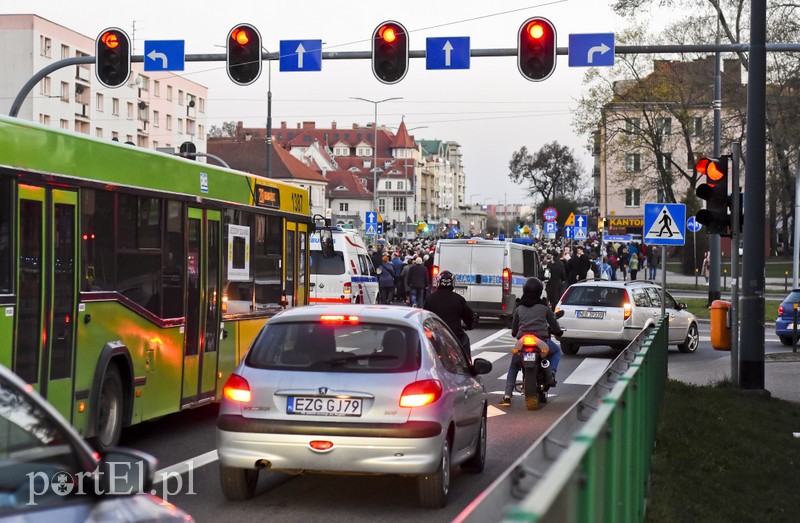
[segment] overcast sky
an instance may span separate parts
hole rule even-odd
[[[278,72],[278,63],[272,63],[273,128],[285,120],[291,127],[302,121],[314,121],[322,128],[335,121],[340,128],[373,121],[374,105],[349,98],[361,97],[373,100],[402,96],[403,100],[379,104],[378,124],[396,127],[403,116],[414,138],[452,140],[461,143],[467,183],[466,199],[475,203],[527,203],[523,188],[508,179],[508,162],[513,152],[523,146],[534,152],[551,140],[574,149],[589,180],[593,158],[585,149],[588,137],[576,135],[571,126],[571,114],[582,91],[583,68],[569,68],[567,56],[559,55],[555,73],[544,82],[530,82],[518,72],[515,57],[472,58],[470,70],[425,70],[425,59],[412,59],[407,76],[398,84],[387,86],[374,79],[369,60],[324,60],[321,72]],[[249,22],[259,29],[266,49],[277,52],[281,40],[322,39],[324,51],[369,51],[372,32],[383,20],[397,20],[409,30],[411,50],[424,50],[427,37],[470,36],[472,49],[515,48],[517,31],[524,20],[532,16],[546,16],[556,25],[559,47],[568,47],[569,34],[620,32],[624,25],[601,0],[523,1],[428,0],[362,1],[305,0],[293,2],[267,0],[185,1],[92,2],[69,4],[59,0],[3,0],[3,13],[33,13],[93,38],[106,27],[119,26],[135,39],[135,54],[143,54],[144,40],[185,40],[185,53],[223,53],[228,32],[236,23]],[[248,87],[235,86],[226,75],[224,62],[187,63],[182,75],[210,88],[207,107],[208,127],[239,119],[247,126],[264,126],[266,121],[267,63],[259,81]]]

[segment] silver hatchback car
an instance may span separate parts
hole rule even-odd
[[[471,360],[447,326],[434,314],[421,309],[394,306],[338,305],[303,306],[279,313],[267,323],[225,385],[217,425],[217,441],[222,492],[230,500],[244,500],[253,497],[259,471],[394,474],[416,476],[421,505],[436,508],[444,506],[449,491],[451,467],[458,465],[470,472],[482,472],[485,463],[487,434],[487,394],[479,375],[491,372],[491,363],[482,359]]]

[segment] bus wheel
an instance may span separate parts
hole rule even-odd
[[[123,419],[123,396],[122,383],[119,371],[116,365],[111,364],[107,369],[101,385],[97,413],[95,420],[95,432],[94,441],[98,449],[102,450],[117,445],[121,434]]]

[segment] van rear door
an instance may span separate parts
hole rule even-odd
[[[495,245],[473,245],[471,260],[470,291],[466,297],[469,302],[481,302],[495,304],[500,304],[503,298],[502,291],[502,277],[504,266],[504,257],[505,245],[499,243]]]

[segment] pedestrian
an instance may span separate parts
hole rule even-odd
[[[395,285],[395,277],[394,268],[388,256],[383,256],[381,266],[377,269],[379,281],[379,288],[381,296],[381,302],[384,304],[391,304],[393,297]]]
[[[552,254],[547,254],[545,268],[549,273],[549,279],[546,280],[545,289],[550,307],[554,310],[561,296],[563,286],[566,275],[564,271],[563,263],[559,260],[554,260]]]
[[[659,262],[659,251],[658,246],[652,244],[649,248],[647,256],[647,264],[649,271],[648,279],[655,280],[657,271],[657,266]]]
[[[629,269],[631,277],[631,281],[637,280],[637,275],[639,268],[639,256],[635,249],[631,254],[629,262]]]
[[[710,251],[706,251],[706,253],[703,260],[701,272],[703,273],[706,283],[708,283],[710,275],[710,270],[711,258]]]
[[[474,313],[467,303],[464,297],[454,291],[454,275],[448,270],[443,270],[439,275],[436,289],[425,301],[424,308],[438,315],[452,331],[460,342],[465,354],[470,362],[472,361],[469,337],[465,331],[473,329],[474,319]]]
[[[424,260],[418,257],[415,261],[406,274],[406,286],[409,290],[412,307],[416,307],[423,308],[426,294],[430,281],[427,269],[423,264]]]

